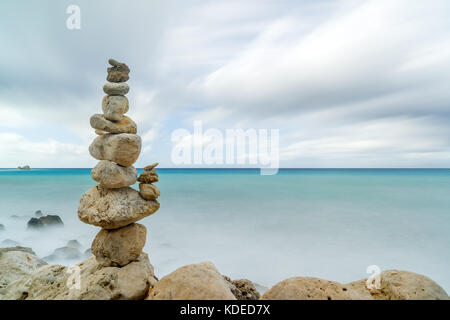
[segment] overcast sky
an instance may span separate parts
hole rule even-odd
[[[129,116],[135,120],[143,140],[143,148],[137,168],[158,160],[162,167],[173,167],[171,133],[181,127],[193,131],[193,120],[201,120],[205,129],[216,128],[224,131],[231,128],[279,129],[281,167],[450,167],[450,0],[418,1],[404,0],[344,1],[311,0],[275,1],[208,1],[204,0],[174,1],[47,1],[1,0],[0,5],[0,167],[15,167],[26,164],[36,167],[92,167],[98,162],[89,155],[88,146],[96,136],[89,124],[90,115],[100,112],[108,58],[126,62],[130,68]],[[67,8],[72,3],[81,8],[81,30],[66,29]]]

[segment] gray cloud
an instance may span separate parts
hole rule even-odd
[[[181,125],[189,129],[195,119],[221,129],[235,127],[280,128],[283,166],[448,166],[450,144],[448,131],[449,115],[450,50],[448,13],[450,6],[447,1],[435,1],[431,4],[407,1],[171,1],[158,2],[138,1],[78,1],[82,16],[82,30],[72,31],[65,28],[66,10],[71,1],[48,1],[34,2],[1,1],[0,37],[3,43],[0,53],[0,109],[5,115],[0,122],[4,155],[0,166],[14,166],[25,154],[24,149],[8,143],[8,137],[37,152],[51,145],[54,150],[77,150],[64,163],[90,165],[95,161],[80,153],[94,136],[88,121],[90,115],[100,111],[108,57],[125,61],[131,68],[130,115],[137,121],[144,143],[143,164],[149,158],[161,160],[162,165],[170,166],[170,133]],[[62,165],[43,153],[36,157],[37,166]]]

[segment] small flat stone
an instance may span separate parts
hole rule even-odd
[[[140,220],[152,214],[158,210],[160,205],[157,200],[149,201],[144,199],[140,196],[139,192],[129,187],[114,189],[110,189],[97,185],[90,189],[81,197],[78,209],[78,217],[82,222],[100,227],[104,229],[115,229],[126,226],[132,223]]]
[[[120,188],[132,185],[136,182],[137,178],[137,173],[136,169],[132,166],[124,167],[117,164],[111,161],[107,160],[102,160],[92,169],[91,174],[92,178],[96,181],[99,182],[101,186],[108,188]]]
[[[118,229],[110,230],[102,229],[97,235],[92,243],[91,250],[100,266],[105,267],[113,266],[114,267],[122,267],[138,259],[141,254],[146,241],[146,227],[140,224],[133,223],[129,225]]]
[[[149,171],[153,169],[157,166],[158,166],[159,163],[157,162],[154,163],[148,166],[144,167],[145,172],[146,171]]]
[[[103,135],[109,133],[101,130],[96,129],[95,132],[97,135]]]
[[[132,165],[138,159],[141,148],[141,139],[138,135],[125,133],[117,134],[112,134],[108,133],[108,134],[101,135],[94,139],[89,148],[90,153],[96,160],[109,160],[126,167]]]
[[[155,185],[151,184],[147,184],[141,183],[139,186],[140,194],[144,199],[149,200],[155,200],[159,197],[160,193],[160,191]]]
[[[91,117],[90,122],[92,128],[100,130],[111,133],[124,133],[137,134],[137,128],[136,123],[127,116],[122,116],[122,120],[114,122],[107,119],[101,114],[96,114]]]
[[[129,88],[128,84],[124,83],[118,83],[108,82],[104,85],[103,89],[106,94],[111,95],[124,95],[128,93],[129,92]]]
[[[106,95],[102,101],[102,108],[105,118],[112,121],[117,121],[122,120],[124,114],[128,112],[129,108],[129,104],[128,100],[125,96],[121,95]]]

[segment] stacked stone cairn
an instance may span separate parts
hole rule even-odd
[[[146,240],[146,227],[136,222],[157,211],[160,205],[156,199],[161,192],[152,183],[159,180],[154,168],[157,164],[146,167],[144,172],[138,179],[136,170],[133,165],[139,157],[141,146],[141,138],[137,134],[137,127],[135,121],[124,115],[129,109],[129,102],[125,96],[129,90],[128,81],[130,70],[126,64],[110,59],[109,63],[113,66],[108,69],[107,83],[102,88],[107,95],[103,98],[102,105],[103,114],[94,114],[89,121],[98,136],[89,147],[89,153],[100,162],[91,171],[92,178],[99,183],[84,194],[81,199],[78,209],[78,216],[81,221],[102,228],[93,241],[91,249],[100,267],[123,267],[140,259]],[[130,187],[138,180],[141,182],[140,192]]]

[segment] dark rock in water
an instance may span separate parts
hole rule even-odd
[[[1,231],[5,230],[5,226],[2,224],[0,224],[0,231]]]
[[[57,215],[46,215],[48,216],[43,216],[38,219],[46,226],[63,226],[64,224],[61,218]]]
[[[80,250],[82,249],[82,245],[76,240],[70,240],[66,245],[66,247],[74,248]]]
[[[228,277],[227,276],[223,276],[224,278],[227,282],[229,286],[231,291],[238,301],[239,300],[257,300],[261,297],[259,293],[252,282],[251,281],[246,279],[232,280]]]
[[[43,216],[42,211],[41,210],[37,210],[35,213],[35,217],[37,217],[38,218]]]
[[[3,247],[13,247],[18,246],[21,244],[18,242],[10,239],[6,239],[4,240],[0,243],[0,245]]]
[[[67,247],[56,248],[52,255],[42,258],[46,261],[50,261],[58,259],[64,259],[68,260],[79,259],[82,257],[81,251],[76,248],[69,247],[65,246]]]
[[[44,227],[44,225],[43,223],[40,219],[36,218],[32,218],[28,221],[27,226],[28,228],[33,229],[38,229]]]

